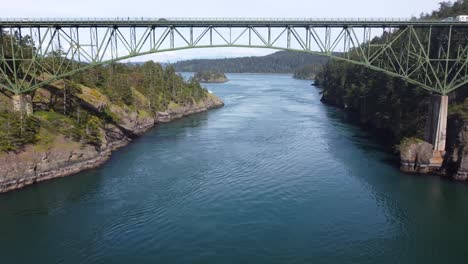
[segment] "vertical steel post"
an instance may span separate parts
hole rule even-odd
[[[170,48],[174,48],[175,45],[174,40],[174,26],[171,26],[170,31]]]
[[[210,46],[214,45],[213,44],[213,28],[211,25],[209,29],[210,29]]]
[[[449,29],[449,33],[447,45],[446,60],[445,70],[444,81],[444,87],[442,87],[442,91],[443,95],[445,95],[447,87],[447,80],[449,73],[449,64],[451,47],[452,31],[452,26],[450,26]]]
[[[193,26],[190,26],[190,46],[193,46]]]
[[[16,95],[20,93],[20,91],[19,87],[17,87],[18,82],[16,60],[16,58],[13,39],[14,39],[14,35],[12,31],[12,29],[10,26],[10,41],[11,47],[12,61],[13,67],[14,83],[15,87],[11,87],[14,89]]]
[[[268,45],[270,48],[271,44],[271,26],[268,26]]]

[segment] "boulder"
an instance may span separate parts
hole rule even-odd
[[[439,168],[432,165],[431,160],[433,157],[433,145],[427,142],[418,140],[419,141],[403,142],[400,146],[400,158],[401,170],[405,172],[418,173],[427,173]]]

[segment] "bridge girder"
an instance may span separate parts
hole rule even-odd
[[[404,80],[432,92],[444,95],[468,83],[468,51],[467,38],[468,23],[455,22],[401,21],[339,21],[293,20],[284,21],[276,20],[177,20],[159,19],[154,21],[136,20],[104,21],[34,20],[0,20],[0,53],[0,86],[17,94],[30,91],[71,75],[100,65],[107,64],[139,56],[162,52],[198,48],[222,48],[227,47],[262,48],[305,52],[320,55],[366,67]]]

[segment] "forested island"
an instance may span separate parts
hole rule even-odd
[[[117,63],[105,66],[99,66],[52,83],[22,96],[25,103],[23,111],[14,111],[12,105],[14,93],[0,87],[0,192],[16,189],[37,182],[78,172],[84,169],[95,167],[103,163],[114,149],[121,147],[156,124],[223,105],[222,101],[202,87],[196,79],[186,81],[176,73],[173,67],[164,68],[159,64],[150,61],[140,65],[130,65]],[[8,54],[11,50],[10,45],[28,45],[16,36],[12,36],[2,32],[2,49]]]
[[[197,81],[203,83],[223,83],[228,81],[228,79],[224,73],[219,71],[213,70],[208,70],[210,71],[206,71],[196,72],[193,78]]]
[[[317,75],[316,84],[323,89],[322,102],[342,108],[354,115],[359,122],[373,131],[402,154],[402,159],[416,159],[414,151],[410,158],[405,156],[409,149],[423,142],[425,126],[429,107],[430,93],[417,86],[408,83],[398,78],[393,78],[387,75],[359,66],[337,61],[329,61]],[[449,108],[447,144],[447,151],[443,167],[439,172],[448,175],[452,175],[457,179],[467,179],[468,175],[468,121],[468,90],[466,86],[451,93],[449,100]],[[440,4],[440,9],[429,14],[424,14],[421,18],[432,18],[440,20],[446,18],[468,13],[468,1],[459,0],[453,4],[445,2]],[[406,171],[426,172],[416,166],[412,168],[402,168]]]
[[[214,59],[201,59],[182,61],[172,64],[176,71],[183,72],[194,72],[209,71],[212,69],[227,73],[287,73],[291,74],[298,70],[304,71],[304,66],[307,71],[312,71],[313,75],[321,68],[319,67],[329,61],[329,57],[315,55],[302,52],[280,51],[269,55],[256,57],[255,56],[249,57]]]

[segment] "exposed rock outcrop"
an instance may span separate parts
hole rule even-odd
[[[412,142],[405,142],[400,145],[400,161],[401,165],[400,169],[405,172],[416,173],[426,173],[439,169],[431,165],[431,159],[433,156],[433,145],[430,144],[424,141],[414,141]]]
[[[401,170],[405,172],[416,173],[426,173],[435,172],[457,180],[466,181],[468,180],[468,121],[458,116],[451,116],[449,119],[449,126],[447,138],[447,150],[443,158],[442,168],[430,162],[434,160],[433,147],[432,145],[424,141],[412,139],[403,141],[399,148],[400,154]]]
[[[221,107],[225,104],[220,99],[212,94],[208,94],[206,99],[202,102],[195,103],[191,105],[184,106],[180,106],[176,104],[172,103],[169,106],[168,110],[164,112],[158,112],[156,119],[156,122],[169,122],[172,120],[180,118],[187,115],[203,112],[209,109]]]
[[[458,180],[468,181],[468,119],[467,110],[460,110],[456,112],[452,110],[451,114],[448,116],[446,142],[446,152],[438,151],[434,152],[432,144],[419,140],[402,141],[399,146],[401,171],[411,173],[434,173]],[[393,119],[386,120],[382,118],[376,118],[377,115],[369,114],[365,104],[361,103],[354,106],[350,107],[344,102],[344,97],[332,89],[323,89],[321,101],[325,104],[343,109],[367,128],[375,132],[379,137],[383,138],[383,135],[396,135],[396,132],[400,130],[403,123],[401,121],[397,122],[390,122],[390,120],[399,120]],[[468,101],[464,104],[468,105]],[[464,109],[468,109],[465,105]]]
[[[446,170],[447,175],[451,176],[457,180],[468,180],[468,121],[463,119],[459,116],[455,115],[449,117],[448,124],[449,128],[447,138],[447,153],[445,157],[444,166]]]
[[[81,145],[61,137],[55,140],[50,148],[46,149],[41,149],[34,146],[28,146],[22,151],[18,153],[0,154],[0,166],[2,170],[0,174],[0,192],[5,192],[24,187],[39,182],[51,179],[65,176],[96,167],[104,163],[109,157],[112,151],[127,144],[130,140],[124,136],[119,140],[110,141],[103,145],[99,150],[90,145]]]

